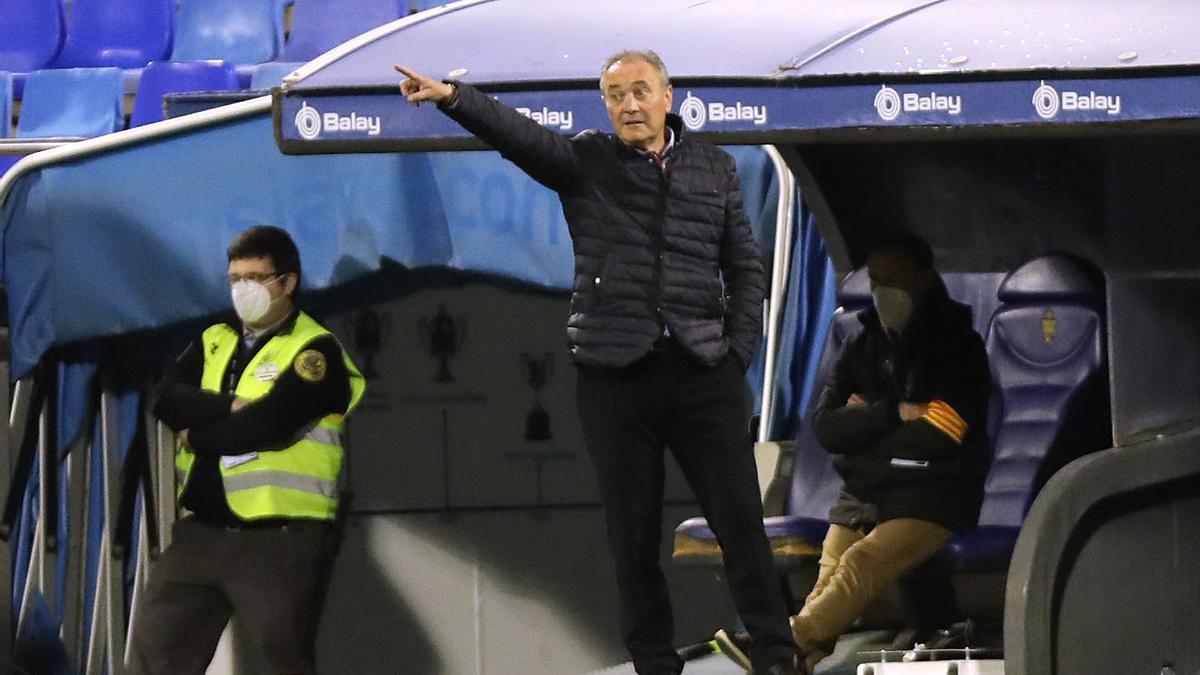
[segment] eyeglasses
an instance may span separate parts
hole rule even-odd
[[[280,278],[285,275],[275,272],[268,273],[256,272],[251,272],[243,274],[228,274],[228,283],[231,285],[243,280],[255,282],[262,284],[270,283]]]

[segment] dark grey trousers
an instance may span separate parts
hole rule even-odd
[[[747,428],[747,387],[740,369],[728,358],[712,368],[694,364],[671,342],[666,347],[623,369],[579,367],[578,404],[585,442],[594,467],[605,512],[610,549],[614,562],[620,599],[623,639],[639,675],[678,674],[684,666],[673,647],[673,617],[666,581],[659,562],[665,473],[664,450],[670,448],[722,547],[727,579],[739,613],[753,640],[750,656],[756,668],[766,671],[772,664],[790,661],[795,654],[780,583],[764,528],[752,444]]]
[[[274,527],[231,529],[184,518],[174,525],[172,543],[151,571],[150,581],[137,609],[133,637],[134,654],[146,675],[203,675],[227,623],[233,616],[251,641],[270,674],[307,674],[315,673],[314,641],[321,603],[334,552],[331,525],[318,522],[302,522]]]

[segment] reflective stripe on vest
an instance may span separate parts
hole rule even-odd
[[[233,513],[244,520],[275,517],[333,519],[337,508],[336,487],[344,456],[341,440],[344,418],[360,401],[365,388],[363,376],[342,348],[342,357],[350,378],[351,397],[345,413],[324,416],[298,441],[287,448],[257,453],[238,463],[225,458],[219,465],[228,504]],[[312,340],[331,333],[301,311],[290,332],[272,337],[243,369],[234,392],[237,397],[253,400],[266,396],[280,375],[292,367],[294,360]],[[200,386],[205,390],[220,393],[223,389],[223,377],[242,337],[228,324],[216,324],[203,333],[204,365]],[[195,454],[184,446],[176,455],[177,495],[182,496],[195,461]],[[260,372],[274,373],[274,377],[258,379]]]
[[[235,492],[254,488],[267,487],[281,487],[330,498],[335,498],[337,485],[335,481],[324,480],[304,475],[278,471],[255,471],[255,472],[225,477],[223,483],[227,491]]]

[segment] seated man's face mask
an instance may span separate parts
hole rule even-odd
[[[878,314],[881,325],[890,332],[901,333],[911,317],[914,303],[912,295],[907,291],[898,287],[882,285],[877,285],[872,288],[872,297],[874,306]]]
[[[915,306],[928,284],[924,274],[913,261],[901,253],[894,251],[886,250],[872,254],[867,261],[870,279],[873,302],[881,324],[889,333],[902,333],[910,321]]]

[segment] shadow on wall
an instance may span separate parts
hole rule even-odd
[[[484,673],[535,675],[539,673],[584,673],[628,660],[620,642],[615,584],[603,532],[602,512],[597,508],[550,510],[352,517],[333,578],[317,649],[322,672],[390,672],[418,675]],[[676,609],[676,643],[680,645],[706,641],[719,626],[730,627],[736,613],[723,583],[709,571],[673,567],[666,556],[673,524],[694,511],[694,507],[668,507],[664,519],[664,567]]]
[[[333,571],[318,637],[319,672],[337,673],[350,672],[436,673],[449,672],[439,654],[431,634],[416,611],[396,588],[392,577],[403,570],[388,570],[380,565],[365,541],[363,520],[355,517],[347,523],[344,541]],[[464,648],[471,644],[469,640],[463,640]]]

